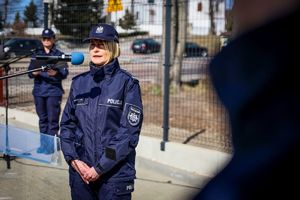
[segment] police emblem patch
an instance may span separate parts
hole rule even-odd
[[[100,26],[98,28],[97,26],[96,33],[103,33],[103,28],[104,27]]]
[[[141,111],[140,109],[136,107],[130,106],[129,109],[127,117],[127,119],[130,125],[135,126],[139,124],[141,116]]]

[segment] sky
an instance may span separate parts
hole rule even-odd
[[[8,15],[8,22],[11,23],[14,21],[15,15],[19,10],[19,12],[20,14],[23,19],[23,13],[25,9],[26,6],[28,6],[31,0],[9,0]],[[43,20],[43,15],[42,17],[43,9],[43,0],[33,0],[38,9],[38,13],[41,13],[37,16],[40,16],[40,20]],[[226,2],[226,9],[231,9],[233,4],[233,1],[235,0],[225,0]],[[4,0],[0,0],[0,9],[2,13],[2,16],[4,13]]]
[[[226,9],[232,9],[233,3],[234,0],[226,0]]]
[[[31,0],[9,0],[8,13],[8,19],[7,19],[9,23],[12,23],[14,20],[16,14],[18,11],[23,19],[23,13],[25,9],[26,6],[28,6]],[[38,13],[42,13],[43,11],[43,0],[33,0],[36,6],[37,4]],[[4,0],[0,0],[0,9],[3,17],[4,11]],[[40,20],[43,20],[43,16],[41,14],[40,16]]]

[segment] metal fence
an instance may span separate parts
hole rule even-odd
[[[208,49],[208,57],[203,57],[199,56],[193,57],[183,57],[181,73],[181,90],[175,90],[170,84],[170,98],[169,105],[170,109],[169,118],[170,125],[169,134],[169,140],[182,143],[189,145],[202,146],[227,152],[231,152],[230,134],[227,115],[225,110],[219,102],[210,82],[210,78],[208,72],[208,66],[210,61],[213,57],[221,48],[220,37],[221,32],[224,31],[225,15],[225,1],[220,1],[219,7],[215,14],[214,19],[216,34],[210,34],[209,5],[209,1],[203,1],[200,5],[198,1],[190,0],[187,5],[187,28],[186,41],[193,42]],[[135,31],[143,32],[142,35],[127,34],[133,30],[125,30],[117,26],[117,29],[121,36],[120,42],[121,50],[121,55],[119,59],[121,67],[127,70],[140,80],[142,91],[142,98],[144,106],[144,122],[142,130],[142,135],[162,138],[163,132],[163,94],[160,83],[157,82],[158,77],[162,74],[164,53],[164,48],[159,52],[146,54],[140,53],[133,53],[132,48],[132,42],[137,38],[153,38],[163,46],[164,42],[163,31],[163,10],[164,6],[163,1],[134,1],[134,5],[131,1],[123,1],[123,10],[116,13],[111,13],[109,18],[115,25],[119,23],[118,19],[123,17],[126,9],[134,9],[136,22]],[[66,53],[77,51],[82,52],[85,56],[85,60],[83,64],[79,66],[68,65],[70,73],[67,79],[63,81],[63,85],[66,92],[63,99],[66,100],[72,79],[76,75],[89,69],[88,45],[80,42],[86,36],[75,34],[68,38],[57,30],[57,47]],[[29,79],[27,75],[13,77],[8,80],[9,92],[9,107],[14,108],[21,108],[33,106],[33,98],[31,94],[33,84],[33,80]],[[26,58],[17,63],[11,64],[10,74],[26,71],[30,60]],[[104,14],[108,4],[103,4]],[[40,37],[34,36],[30,35],[30,37]]]

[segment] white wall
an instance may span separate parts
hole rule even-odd
[[[210,25],[209,12],[209,2],[210,1],[207,0],[203,1],[189,1],[188,12],[188,20],[190,33],[194,35],[207,35],[209,32]],[[215,12],[215,21],[217,34],[219,34],[225,30],[225,1],[219,4],[219,12]],[[198,11],[198,3],[202,2],[202,11]]]

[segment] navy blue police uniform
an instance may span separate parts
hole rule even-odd
[[[61,104],[62,96],[64,92],[62,85],[62,80],[66,78],[68,74],[68,67],[67,63],[63,63],[58,67],[54,69],[58,72],[55,76],[49,76],[47,71],[42,71],[38,76],[34,76],[32,73],[28,73],[29,77],[34,79],[34,85],[32,93],[34,97],[34,101],[36,109],[37,114],[39,118],[39,127],[40,133],[47,134],[53,136],[58,134],[59,128],[59,120],[61,109]],[[38,49],[32,57],[28,70],[30,70],[41,67],[37,63],[35,59],[35,55],[59,56],[64,53],[57,49],[55,45],[51,48],[50,53],[46,53],[44,49]],[[53,153],[53,147],[51,137],[41,137],[41,145],[39,149],[38,148],[38,153]],[[54,32],[50,29],[45,29],[42,34],[42,37],[55,37]]]
[[[117,57],[103,67],[97,67],[91,62],[89,71],[81,74],[73,78],[69,97],[62,116],[60,136],[61,138],[61,147],[66,161],[70,164],[72,160],[79,159],[95,169],[100,176],[97,180],[86,184],[71,165],[69,169],[70,179],[71,195],[73,200],[86,200],[95,199],[108,200],[131,199],[131,194],[134,189],[134,179],[136,178],[135,161],[136,152],[135,149],[138,143],[143,119],[143,111],[140,87],[138,80],[134,78],[131,74],[120,68]],[[104,24],[104,33],[107,27]]]

